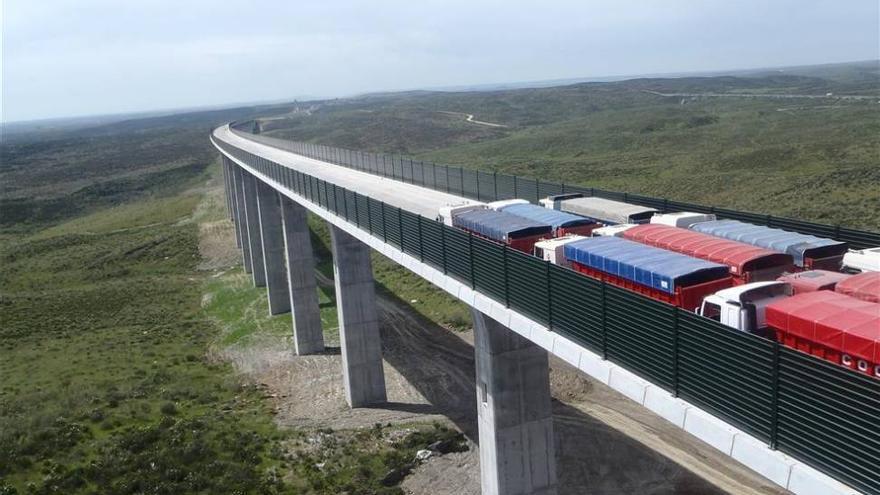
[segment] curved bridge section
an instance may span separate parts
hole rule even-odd
[[[245,266],[257,286],[266,286],[272,314],[292,311],[297,353],[306,354],[323,348],[305,211],[312,212],[328,222],[331,232],[346,393],[350,406],[357,407],[386,401],[369,251],[371,247],[469,305],[474,316],[482,493],[556,493],[556,479],[547,356],[555,355],[796,494],[880,493],[880,432],[880,382],[762,339],[732,330],[676,308],[600,282],[434,221],[440,207],[487,195],[500,200],[497,177],[490,195],[485,174],[474,172],[475,182],[465,180],[465,170],[452,180],[449,173],[408,164],[404,160],[246,134],[224,126],[215,130],[210,139],[222,154],[228,205]],[[540,182],[514,178],[514,197],[525,191],[540,195]]]

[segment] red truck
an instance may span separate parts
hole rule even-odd
[[[785,345],[850,368],[871,376],[880,377],[880,304],[862,300],[832,291],[824,290],[804,293],[776,300],[766,306],[766,325],[775,332],[776,340]]]
[[[792,255],[787,254],[682,228],[659,224],[641,224],[623,231],[620,236],[626,239],[710,261],[728,266],[735,285],[761,281],[773,280],[794,267]]]
[[[506,212],[489,209],[474,209],[452,215],[452,225],[484,238],[507,245],[514,249],[531,254],[535,243],[542,239],[552,237],[552,227],[547,224],[526,219]]]

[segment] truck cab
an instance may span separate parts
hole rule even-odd
[[[437,220],[448,226],[453,226],[453,216],[469,211],[488,208],[486,204],[481,202],[468,201],[468,202],[455,205],[449,205],[441,207],[438,213]]]
[[[619,236],[624,231],[636,226],[636,224],[620,224],[602,227],[593,230],[591,236],[594,237],[615,236]]]
[[[876,272],[880,271],[880,247],[876,247],[859,250],[850,250],[844,254],[842,262],[844,271],[855,273],[870,271]]]
[[[721,290],[704,298],[699,311],[700,315],[717,321],[727,326],[744,332],[761,334],[766,327],[766,307],[774,301],[791,296],[792,290],[790,283],[776,281],[766,281],[747,284]]]
[[[576,235],[567,235],[562,237],[542,240],[535,243],[533,253],[536,257],[554,264],[567,267],[571,263],[564,257],[564,246],[569,243],[586,238],[584,236]]]
[[[716,220],[715,214],[704,214],[693,212],[677,212],[673,213],[656,214],[651,217],[650,224],[660,224],[674,227],[687,228],[696,223]]]
[[[486,205],[487,208],[495,210],[501,210],[505,207],[518,204],[530,204],[529,201],[522,199],[510,199],[506,200],[501,200],[488,203]]]
[[[572,199],[584,197],[584,195],[580,193],[569,193],[565,194],[552,195],[540,200],[540,204],[546,208],[551,209],[559,210],[562,201]]]

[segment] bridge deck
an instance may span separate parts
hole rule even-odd
[[[215,137],[246,151],[253,153],[318,178],[400,208],[432,219],[436,217],[440,207],[452,204],[458,204],[471,200],[458,196],[441,192],[364,172],[297,155],[290,152],[245,139],[230,131],[227,125],[215,130]]]

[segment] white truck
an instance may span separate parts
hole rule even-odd
[[[585,238],[584,236],[576,235],[567,235],[562,237],[541,240],[535,243],[534,248],[534,255],[542,260],[551,262],[551,263],[566,267],[571,263],[564,257],[564,246],[572,242]]]
[[[857,250],[850,250],[844,254],[842,262],[843,271],[856,273],[869,271],[880,272],[880,247]]]
[[[453,226],[453,215],[460,214],[469,211],[481,209],[487,209],[487,203],[471,201],[467,201],[467,202],[455,205],[449,205],[441,207],[438,214],[437,220],[448,226]]]
[[[510,199],[506,200],[502,200],[491,202],[486,204],[487,208],[495,210],[500,210],[505,207],[518,204],[529,204],[529,201],[522,199]]]
[[[765,281],[741,285],[721,290],[704,298],[698,314],[744,332],[760,334],[766,326],[765,310],[768,305],[777,300],[791,296],[792,290],[790,283],[776,281]]]
[[[715,214],[704,214],[693,212],[673,212],[675,213],[656,214],[651,217],[650,224],[659,224],[682,228],[687,228],[696,223],[716,220]]]
[[[591,235],[594,237],[613,236],[617,236],[624,231],[636,226],[636,224],[620,224],[602,227],[593,230]]]

